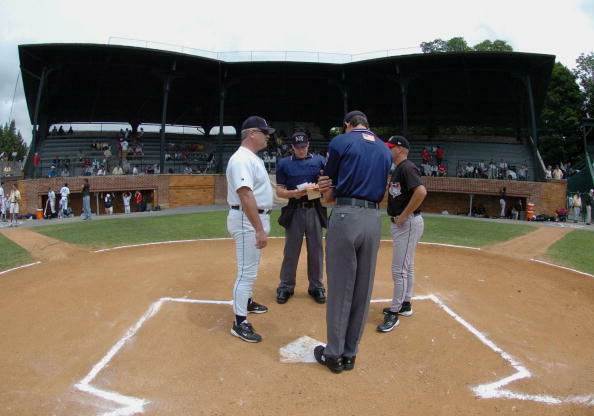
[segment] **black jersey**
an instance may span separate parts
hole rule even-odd
[[[389,192],[387,213],[391,216],[397,216],[401,214],[408,204],[416,187],[423,184],[419,169],[414,163],[407,159],[401,162],[395,169],[391,177],[389,187]],[[416,209],[415,213],[420,212],[420,209]]]

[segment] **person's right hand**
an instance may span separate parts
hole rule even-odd
[[[256,231],[256,243],[255,245],[257,249],[263,249],[267,244],[268,234],[263,230],[259,231]]]
[[[307,190],[306,189],[302,190],[297,190],[297,189],[293,191],[295,192],[293,198],[298,199],[299,199],[307,194]]]
[[[324,193],[331,189],[332,181],[329,177],[324,175],[324,171],[322,170],[321,169],[320,174],[320,175],[318,179],[319,192]]]

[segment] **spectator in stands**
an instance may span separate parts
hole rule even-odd
[[[441,177],[446,177],[447,175],[447,170],[446,166],[443,163],[438,166],[438,176]]]
[[[421,155],[424,162],[429,163],[430,159],[430,154],[426,147],[424,147],[421,152]]]
[[[105,167],[106,170],[109,170],[110,163],[112,155],[110,147],[109,146],[105,149],[104,150],[104,158],[103,163]]]
[[[552,169],[551,165],[548,165],[545,171],[545,179],[551,179],[553,178],[552,173]]]
[[[124,174],[130,174],[131,170],[131,166],[129,161],[127,160],[128,159],[124,160],[122,164],[122,168],[124,172]]]
[[[105,176],[106,174],[106,170],[104,166],[105,165],[100,165],[96,175],[99,176]]]
[[[142,212],[142,205],[143,197],[141,192],[137,190],[134,195],[134,201],[136,205],[136,212]]]
[[[497,167],[492,159],[489,164],[488,173],[488,179],[496,179],[497,177]]]
[[[154,165],[149,165],[146,169],[145,173],[148,174],[153,174],[155,173],[154,169]]]
[[[516,172],[512,169],[507,169],[506,174],[506,178],[509,180],[517,180],[517,176]]]
[[[120,139],[124,139],[125,137],[125,133],[123,129],[124,128],[121,128],[119,133],[119,137]]]
[[[474,173],[474,167],[469,160],[465,168],[465,177],[469,178],[473,177]]]
[[[431,176],[436,177],[438,173],[438,168],[436,164],[434,163],[432,163],[431,166]]]
[[[70,173],[69,169],[64,166],[61,171],[60,174],[61,177],[69,177],[70,175]]]
[[[142,127],[141,127],[137,135],[137,136],[139,139],[143,137],[144,133],[144,131]]]
[[[508,165],[506,161],[502,158],[501,157],[498,167],[498,178],[500,179],[504,179],[506,178],[506,174],[508,169]]]
[[[127,159],[129,144],[128,140],[127,139],[123,139],[121,143],[121,159],[122,161],[126,161]]]
[[[41,162],[41,159],[38,153],[36,152],[35,152],[33,160],[34,170],[34,178],[36,178],[38,173],[39,166]]]
[[[188,164],[186,164],[183,171],[184,174],[192,174],[193,172],[191,166]]]
[[[116,166],[115,166],[112,172],[112,175],[123,175],[124,173],[122,166],[119,164]]]
[[[63,135],[65,134],[64,130],[62,126],[60,126],[58,130],[58,135]]]
[[[134,175],[138,175],[139,174],[138,167],[135,165],[132,170],[132,174]]]
[[[440,165],[443,159],[444,154],[444,150],[438,145],[436,147],[436,160],[438,165]]]
[[[68,131],[68,135],[72,135],[74,134],[72,126],[71,125]]]
[[[580,194],[576,192],[573,196],[572,201],[572,205],[574,216],[574,223],[577,223],[581,218],[581,212],[582,202]]]
[[[153,170],[155,174],[159,174],[161,173],[160,170],[160,165],[158,164],[154,164],[153,169]]]
[[[124,212],[125,214],[129,214],[131,212],[130,209],[131,193],[127,191],[122,194],[122,195],[124,207]]]
[[[431,174],[431,167],[429,163],[425,161],[423,161],[423,162],[421,165],[421,171],[424,176],[430,176]]]
[[[564,179],[563,178],[563,173],[559,166],[560,165],[556,165],[555,169],[553,170],[552,175],[553,179],[558,180]]]
[[[141,146],[137,144],[134,150],[134,155],[137,157],[142,157],[144,154]]]
[[[58,135],[58,130],[56,126],[54,124],[52,131],[51,130],[51,135],[54,136]]]
[[[48,178],[55,178],[57,176],[56,167],[53,165],[52,165],[47,175]]]
[[[527,180],[527,176],[528,168],[526,165],[522,165],[518,170],[518,179],[521,180]]]

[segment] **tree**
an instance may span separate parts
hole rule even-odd
[[[594,117],[594,52],[590,52],[590,54],[586,56],[583,52],[576,60],[577,67],[573,71],[573,73],[578,79],[585,98],[584,101],[584,111],[589,114],[589,117]]]
[[[28,152],[28,145],[24,141],[20,132],[16,130],[16,125],[13,119],[10,124],[6,123],[3,127],[0,125],[0,152],[4,152],[5,154],[10,156],[11,159],[18,160],[22,160]],[[12,156],[13,153],[17,153],[15,157]]]
[[[494,41],[486,40],[472,47],[469,46],[463,37],[454,37],[449,40],[445,41],[439,38],[429,42],[422,42],[420,46],[423,53],[457,52],[478,51],[505,51],[509,52],[513,51],[513,48],[503,40],[496,40]]]
[[[557,62],[553,68],[550,82],[541,116],[541,130],[539,144],[539,151],[546,164],[552,164],[569,161],[573,163],[582,153],[580,126],[584,116],[583,109],[584,97],[576,81],[576,75],[562,64]]]
[[[508,52],[512,52],[513,48],[506,42],[502,40],[496,40],[494,41],[486,40],[482,42],[477,44],[473,48],[474,51],[491,51]]]

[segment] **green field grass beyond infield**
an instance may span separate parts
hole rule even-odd
[[[574,230],[552,245],[547,252],[546,256],[548,260],[556,264],[567,266],[587,273],[594,274],[594,232],[583,230]]]
[[[136,218],[124,217],[98,221],[77,222],[36,227],[35,231],[50,237],[92,249],[99,249],[134,244],[165,241],[229,237],[226,227],[227,211]],[[536,229],[534,225],[482,221],[453,217],[424,216],[425,228],[422,241],[476,247],[493,244],[518,237]],[[593,232],[576,230],[551,247],[548,257],[552,262],[568,266],[590,273],[594,272],[593,257],[589,254],[594,252],[594,236]],[[31,257],[22,251],[20,255],[10,253],[9,249],[4,249],[0,264],[0,270],[31,262]],[[280,211],[275,209],[271,216],[271,237],[284,237],[284,229],[278,225],[277,221]],[[382,239],[391,239],[389,217],[383,215],[382,220]],[[19,248],[4,238],[0,243],[5,246],[13,245],[12,250]]]
[[[5,270],[22,265],[31,263],[34,261],[32,256],[25,250],[18,245],[14,243],[5,236],[0,234],[0,270]]]
[[[53,238],[95,249],[112,247],[123,245],[163,241],[229,237],[226,226],[227,211],[140,218],[118,218],[108,220],[77,222],[36,227],[35,231]],[[514,238],[534,230],[535,226],[496,223],[484,221],[475,221],[458,218],[425,217],[425,230],[422,241],[478,247]],[[284,229],[278,225],[277,221],[280,211],[274,210],[271,216],[271,236],[284,236]],[[382,239],[391,239],[389,217],[383,215],[382,220]]]

